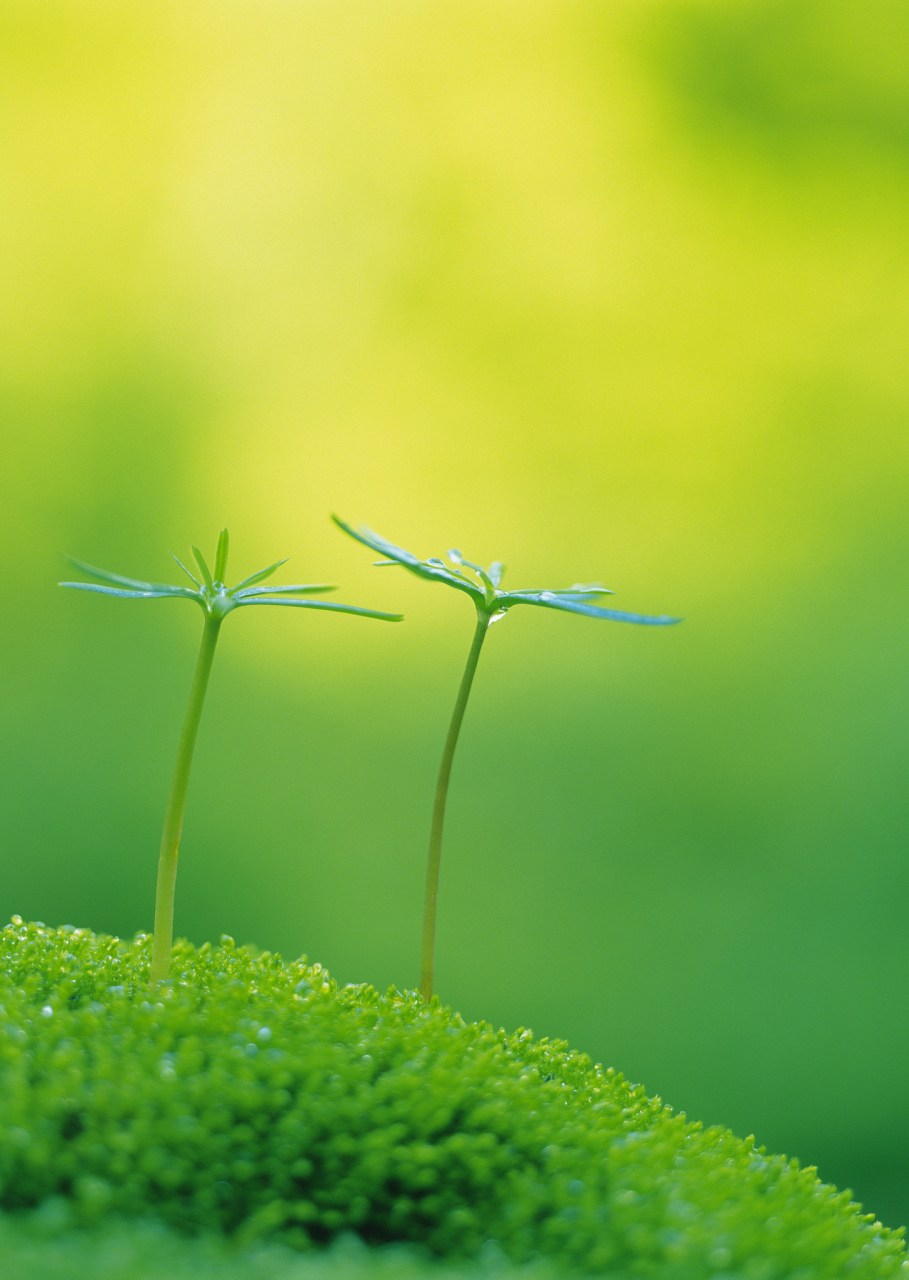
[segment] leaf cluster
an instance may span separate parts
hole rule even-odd
[[[187,598],[199,604],[207,616],[222,618],[236,608],[255,605],[271,605],[321,609],[399,622],[403,616],[338,603],[305,599],[298,597],[336,590],[334,585],[320,583],[262,586],[287,560],[280,560],[248,577],[230,589],[225,584],[229,540],[228,531],[224,528],[219,536],[213,573],[199,550],[194,544],[191,549],[200,577],[196,577],[174,553],[170,553],[175,562],[194,584],[193,588],[138,580],[104,570],[68,556],[68,562],[85,574],[96,579],[99,583],[61,582],[61,586],[125,598]]]
[[[379,567],[399,566],[426,580],[445,584],[470,596],[479,612],[496,621],[512,607],[523,604],[559,610],[609,620],[648,625],[671,625],[681,620],[673,617],[643,615],[604,608],[597,602],[601,596],[615,594],[601,584],[575,584],[571,587],[553,590],[531,589],[505,591],[500,588],[505,566],[496,560],[487,568],[469,561],[455,548],[447,552],[450,565],[435,556],[422,561],[412,553],[388,541],[366,526],[355,528],[334,515],[332,520],[347,534],[384,557],[375,563]]]

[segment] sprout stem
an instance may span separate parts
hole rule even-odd
[[[477,608],[478,620],[445,743],[436,786],[430,837],[425,890],[421,956],[420,992],[428,1004],[433,994],[435,928],[443,827],[446,801],[454,753],[480,653],[492,615]]]
[[[173,935],[174,900],[179,844],[181,837],[192,758],[218,636],[223,617],[207,614],[185,719],[181,735],[171,789],[164,822],[158,869],[155,910],[153,953],[150,977],[150,986],[166,979],[169,974]]]

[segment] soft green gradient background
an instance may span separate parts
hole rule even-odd
[[[244,611],[226,623],[200,737],[178,879],[177,930],[198,942],[222,933],[324,961],[339,979],[416,985],[423,866],[433,777],[473,621],[466,599],[387,570],[327,524],[333,509],[429,556],[457,544],[471,557],[507,560],[511,587],[605,579],[619,608],[686,615],[682,628],[654,632],[526,609],[493,630],[469,708],[451,792],[441,899],[438,988],[463,1014],[566,1038],[689,1112],[801,1157],[895,1225],[909,1217],[909,945],[907,941],[907,319],[909,315],[909,21],[903,2],[676,3],[672,0],[155,2],[6,0],[0,11],[3,68],[0,349],[4,428],[3,833],[2,911],[128,934],[150,926],[160,824],[202,618],[182,602],[127,602],[58,591],[62,550],[134,576],[169,577],[168,556],[231,526],[235,577],[286,554],[286,580],[338,580],[341,600],[407,612],[404,626],[285,610]]]

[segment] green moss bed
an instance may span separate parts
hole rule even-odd
[[[809,1170],[718,1128],[705,1130],[565,1045],[466,1022],[436,1002],[428,1008],[416,994],[333,984],[322,967],[233,946],[176,946],[171,981],[148,991],[149,938],[127,942],[77,929],[24,925],[16,917],[0,934],[0,1254],[19,1276],[222,1276],[327,1280],[331,1277],[526,1272],[658,1277],[662,1280],[824,1280],[909,1275],[901,1232],[889,1231]]]

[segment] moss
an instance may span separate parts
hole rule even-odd
[[[234,948],[177,946],[170,983],[148,992],[149,940],[141,934],[132,944],[70,928],[55,930],[15,921],[0,933],[0,1204],[9,1211],[32,1211],[62,1196],[78,1223],[151,1216],[182,1232],[227,1232],[243,1245],[268,1237],[303,1251],[353,1231],[366,1243],[412,1242],[445,1257],[472,1257],[492,1240],[516,1263],[542,1256],[582,1270],[686,1280],[720,1274],[754,1280],[885,1277],[899,1273],[905,1255],[900,1235],[886,1230],[813,1173],[716,1128],[703,1131],[616,1074],[559,1044],[466,1022],[437,1003],[428,1009],[416,994],[336,987],[320,966]]]
[[[223,1236],[184,1237],[155,1223],[107,1221],[91,1229],[69,1227],[65,1203],[54,1200],[33,1214],[13,1218],[0,1216],[0,1255],[4,1274],[20,1280],[163,1280],[556,1280],[562,1274],[551,1261],[514,1269],[493,1249],[477,1261],[448,1262],[433,1260],[406,1246],[370,1250],[348,1234],[328,1249],[304,1255],[269,1241],[239,1249]]]

